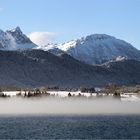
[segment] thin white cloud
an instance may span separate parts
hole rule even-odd
[[[31,32],[33,33],[29,33],[31,34],[27,36],[31,39],[31,41],[40,46],[43,45],[47,45],[45,44],[52,43],[54,41],[56,34],[57,33],[49,32]]]

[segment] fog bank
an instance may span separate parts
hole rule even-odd
[[[24,114],[33,115],[47,115],[54,114],[58,115],[71,114],[79,115],[84,114],[82,115],[102,114],[140,114],[140,101],[134,102],[123,102],[119,100],[115,99],[103,99],[105,98],[100,99],[96,99],[92,100],[88,99],[72,99],[52,98],[29,98],[31,99],[25,98],[21,98],[13,97],[15,98],[4,99],[0,99],[0,115],[20,115]]]

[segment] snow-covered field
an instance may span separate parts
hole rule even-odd
[[[5,91],[3,92],[5,95],[14,96],[15,96],[20,93],[20,91]],[[22,91],[21,92],[23,94],[26,92]]]
[[[67,97],[69,93],[73,96],[78,96],[80,94],[86,97],[88,97],[92,94],[88,93],[82,93],[79,91],[74,92],[64,91],[48,91],[49,94],[50,92],[50,94],[62,97]],[[95,93],[94,96],[96,95]]]
[[[125,94],[121,94],[121,100],[124,101],[140,101],[140,95],[139,98],[137,93],[123,93]]]
[[[112,97],[113,95],[114,94],[109,94],[109,96],[106,95],[105,93],[101,93],[97,94],[98,93],[91,93],[93,94],[89,93],[81,93],[80,91],[68,92],[70,91],[49,91],[47,92],[51,94],[49,95],[52,95],[60,97],[64,98],[62,97],[67,97],[70,92],[71,95],[72,96],[79,96],[88,97],[86,98],[91,97],[97,97],[95,96],[106,97],[106,96],[108,97]],[[140,95],[139,97],[137,93],[124,93],[119,97],[121,97],[121,101],[140,101]],[[13,96],[15,96],[20,93],[23,95],[24,95],[25,91],[4,91],[3,93],[6,95],[8,95],[12,97]]]

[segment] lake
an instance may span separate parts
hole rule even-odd
[[[0,119],[0,138],[3,139],[140,139],[140,115],[93,115],[89,116],[85,115],[79,116],[81,115],[65,115],[61,116],[57,115],[57,116],[53,115],[54,116],[10,116],[1,116]]]

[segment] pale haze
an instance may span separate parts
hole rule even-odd
[[[122,102],[119,100],[107,98],[96,99],[92,100],[83,99],[72,99],[50,98],[25,99],[17,98],[11,98],[13,99],[0,100],[0,115],[46,115],[57,115],[70,114],[81,115],[108,114],[140,114],[140,110],[139,105],[140,107],[140,102],[135,101],[131,102],[125,101]]]

